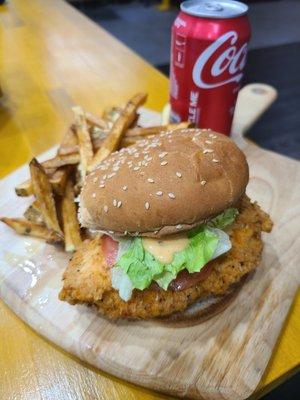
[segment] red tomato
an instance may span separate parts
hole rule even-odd
[[[213,263],[209,262],[202,268],[200,272],[193,273],[189,273],[186,269],[182,270],[173,281],[169,284],[168,290],[175,291],[179,291],[184,290],[196,285],[201,282],[205,280],[211,273],[213,268]],[[149,289],[156,291],[162,290],[156,282],[154,282],[150,285]]]
[[[200,272],[192,273],[190,273],[185,269],[178,274],[175,280],[172,281],[169,286],[168,289],[175,291],[178,291],[187,289],[203,281],[209,276],[212,271],[213,265],[210,261],[202,268]]]
[[[102,249],[108,266],[111,267],[115,264],[118,252],[118,242],[114,240],[109,236],[107,235],[103,235],[101,239],[102,245]]]

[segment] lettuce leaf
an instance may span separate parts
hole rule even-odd
[[[217,216],[211,220],[207,223],[207,226],[220,229],[222,230],[223,229],[227,226],[233,223],[235,219],[238,214],[238,210],[235,208],[228,208],[221,214]]]
[[[161,274],[163,271],[163,265],[159,262],[149,253],[144,250],[142,243],[142,239],[138,237],[134,239],[128,249],[120,258],[116,264],[116,266],[122,269],[128,276],[132,283],[134,288],[142,290],[146,288],[150,285],[152,281],[154,276]]]
[[[139,237],[132,239],[122,239],[123,241],[117,262],[114,267],[114,276],[118,277],[116,286],[120,286],[128,301],[128,293],[135,289],[143,290],[150,286],[153,281],[157,282],[159,286],[166,290],[173,279],[175,279],[179,272],[185,268],[191,273],[198,272],[211,260],[226,252],[231,248],[231,244],[228,235],[222,231],[227,225],[233,223],[239,211],[234,208],[229,208],[213,219],[206,225],[202,225],[188,234],[189,242],[186,248],[179,252],[174,253],[172,262],[168,264],[162,264],[151,254],[144,249],[141,238]],[[121,290],[119,290],[121,297],[125,300],[121,295]],[[130,281],[132,286],[127,282]]]
[[[130,299],[132,295],[133,286],[131,281],[128,276],[121,268],[113,267],[111,271],[111,277],[112,287],[117,290],[118,290],[119,294],[120,297],[125,301],[131,300]]]
[[[211,229],[205,226],[201,226],[198,230],[196,234],[189,238],[189,243],[186,248],[182,251],[175,253],[171,264],[163,264],[157,260],[153,255],[146,251],[143,247],[141,238],[135,238],[132,242],[129,248],[120,258],[115,266],[122,269],[128,276],[134,288],[142,290],[150,286],[152,281],[156,281],[160,286],[166,290],[169,284],[177,275],[182,269],[187,268],[190,273],[199,271],[212,257],[217,247],[218,241],[218,235]]]

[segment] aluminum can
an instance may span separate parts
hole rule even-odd
[[[247,16],[248,6],[238,1],[223,0],[215,1],[190,0],[182,3],[180,12],[174,22],[172,30],[170,74],[170,102],[171,108],[170,121],[176,122],[189,120],[201,128],[209,128],[229,136],[238,92],[240,88],[247,55],[247,48],[251,33],[249,21]]]

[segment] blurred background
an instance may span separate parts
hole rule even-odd
[[[249,131],[249,137],[266,148],[294,158],[300,159],[300,0],[253,0],[244,2],[250,6],[249,16],[252,27],[252,36],[245,75],[244,84],[252,82],[263,82],[274,86],[280,92],[277,100],[258,123]],[[169,74],[170,33],[172,24],[179,10],[181,1],[171,0],[110,1],[102,0],[69,0],[75,7],[112,34],[166,75]]]

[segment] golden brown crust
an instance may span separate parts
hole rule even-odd
[[[104,231],[112,231],[117,234],[129,233],[149,236],[153,235],[160,236],[189,229],[218,214],[238,201],[244,194],[248,179],[248,167],[244,154],[228,137],[206,130],[187,129],[177,131],[147,140],[111,155],[93,172],[88,176],[81,195],[80,218],[83,226]]]
[[[261,230],[270,231],[272,227],[272,223],[268,215],[263,212],[257,204],[251,204],[247,196],[242,201],[240,213],[235,222],[227,231],[231,238],[232,248],[229,252],[213,261],[213,272],[201,283],[191,288],[177,292],[159,290],[157,291],[148,289],[143,291],[135,290],[130,301],[126,302],[120,299],[119,295],[111,286],[109,272],[105,264],[99,240],[93,240],[83,246],[74,256],[64,274],[63,288],[60,294],[60,299],[65,300],[73,304],[78,303],[95,304],[100,312],[111,317],[125,317],[148,318],[168,315],[175,312],[182,311],[198,299],[211,294],[216,295],[221,295],[227,292],[230,287],[255,268],[259,263],[263,246],[261,238]]]

